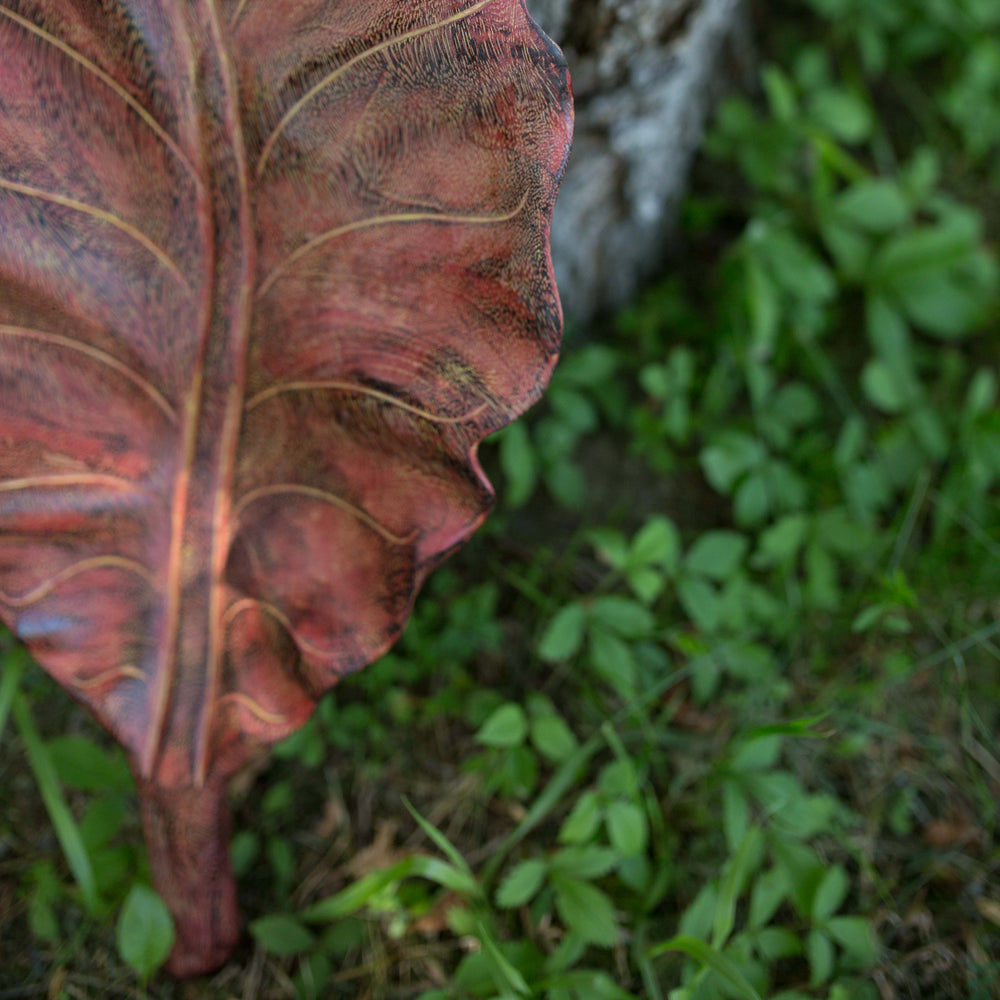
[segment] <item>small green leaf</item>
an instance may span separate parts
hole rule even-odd
[[[704,940],[708,938],[712,930],[718,897],[717,888],[717,882],[713,881],[702,886],[693,900],[682,914],[679,923],[679,929],[682,936],[689,936]]]
[[[888,232],[904,225],[909,217],[909,207],[905,196],[896,181],[884,178],[874,178],[856,182],[836,200],[835,209],[839,217],[860,229],[878,233]]]
[[[120,911],[116,932],[117,949],[122,960],[145,982],[160,968],[170,954],[175,938],[175,931],[172,918],[166,906],[156,892],[147,886],[137,884],[132,887]]]
[[[787,928],[775,927],[765,927],[755,935],[755,945],[761,956],[771,962],[781,959],[794,957],[802,954],[803,947],[799,936]],[[781,1000],[793,1000],[788,994],[781,994]]]
[[[722,788],[723,796],[723,827],[728,847],[731,853],[736,851],[746,834],[750,821],[750,807],[746,796],[735,781],[725,781]]]
[[[822,794],[798,796],[787,804],[786,808],[781,811],[780,820],[783,827],[803,841],[829,830],[831,818],[837,808],[838,802],[833,796]]]
[[[534,492],[538,477],[537,460],[526,426],[523,422],[514,422],[503,431],[499,441],[499,459],[501,467],[506,478],[505,501],[510,507],[521,507]]]
[[[841,917],[831,917],[824,927],[830,935],[844,950],[855,967],[867,967],[875,964],[878,960],[878,947],[870,924],[865,918],[845,916]]]
[[[820,256],[808,245],[787,229],[776,229],[769,232],[759,245],[759,249],[777,283],[788,293],[798,299],[819,303],[827,302],[836,294],[837,285],[834,276]]]
[[[564,847],[552,857],[552,867],[574,878],[592,880],[599,878],[611,871],[620,859],[614,850],[594,845]]]
[[[836,139],[849,144],[857,144],[865,141],[871,135],[873,124],[873,116],[867,104],[858,97],[843,88],[835,87],[827,87],[815,93],[809,103],[810,117],[821,127],[829,131]]]
[[[592,621],[625,638],[638,638],[650,634],[655,624],[655,618],[649,610],[638,602],[624,596],[612,594],[594,599],[589,606],[589,613]]]
[[[775,119],[782,122],[792,122],[798,114],[797,100],[794,86],[785,73],[778,67],[772,64],[764,67],[761,77],[770,110]]]
[[[503,880],[496,892],[496,904],[503,908],[516,908],[530,901],[542,886],[547,869],[545,862],[537,859],[530,859],[516,865]]]
[[[543,466],[542,474],[547,488],[557,503],[569,510],[577,510],[583,505],[583,500],[587,495],[587,480],[581,467],[567,458],[561,457]]]
[[[576,799],[572,809],[563,823],[559,833],[558,840],[562,843],[583,843],[591,839],[600,823],[601,815],[601,808],[599,799],[596,793],[591,791],[584,793]]]
[[[538,645],[538,654],[542,659],[550,662],[568,659],[578,651],[582,643],[586,624],[585,607],[579,602],[573,602],[560,609],[551,620],[545,630]]]
[[[781,292],[774,280],[755,255],[747,254],[745,276],[747,303],[750,319],[753,356],[757,358],[768,357],[771,353],[780,328],[782,303]]]
[[[585,969],[578,969],[545,977],[546,1000],[636,1000],[635,996],[616,985],[606,973]]]
[[[134,786],[127,763],[120,752],[107,752],[90,740],[79,736],[60,736],[48,741],[48,749],[53,764],[61,781],[70,787],[85,791],[130,791]]]
[[[230,850],[231,862],[236,876],[242,876],[247,874],[258,857],[260,852],[260,842],[258,834],[251,830],[240,830],[232,839]]]
[[[636,563],[655,563],[661,566],[669,573],[676,572],[680,549],[680,538],[676,526],[669,518],[658,516],[650,519],[633,538],[629,551],[629,560]]]
[[[110,839],[121,829],[122,824],[130,810],[129,802],[125,796],[113,795],[104,795],[94,798],[87,807],[79,825],[80,833],[86,847],[91,853],[107,844]]]
[[[788,428],[801,428],[815,421],[820,414],[821,406],[819,399],[813,390],[801,382],[791,382],[777,391],[770,403],[770,412]]]
[[[737,488],[733,498],[733,512],[736,523],[744,527],[757,525],[764,521],[772,510],[772,489],[770,488],[767,475],[762,471],[755,471],[746,477]]]
[[[555,892],[556,909],[567,928],[589,943],[605,947],[612,947],[618,940],[618,930],[612,902],[606,894],[588,882],[553,872],[552,881]]]
[[[682,577],[678,582],[677,591],[682,606],[695,625],[704,632],[713,632],[718,627],[720,618],[720,604],[718,595],[714,587],[704,577]]]
[[[778,759],[778,755],[781,751],[781,735],[777,733],[770,733],[760,736],[756,736],[739,746],[732,758],[729,765],[730,769],[738,773],[745,773],[749,771],[762,771],[774,766]]]
[[[315,936],[300,921],[291,915],[276,914],[262,917],[250,923],[249,930],[254,938],[268,954],[279,956],[287,956],[299,954],[310,950],[315,943]]]
[[[806,951],[810,967],[810,985],[819,986],[828,981],[833,972],[835,955],[834,945],[828,936],[820,930],[814,928],[809,932],[806,942]]]
[[[815,923],[821,924],[834,914],[844,902],[849,889],[849,878],[841,865],[834,865],[826,871],[816,890],[812,905],[812,918]]]
[[[715,489],[727,495],[740,477],[763,461],[765,454],[763,447],[757,439],[737,431],[725,431],[713,438],[712,443],[700,452],[699,459],[706,477]]]
[[[970,382],[966,397],[965,410],[971,415],[981,415],[987,413],[996,405],[997,391],[997,375],[995,371],[987,368],[978,369]]]
[[[28,925],[31,932],[38,939],[54,943],[61,937],[62,933],[53,904],[53,898],[36,888],[31,894],[28,904]]]
[[[864,367],[861,377],[861,385],[867,399],[876,407],[886,413],[897,413],[904,409],[910,399],[909,387],[898,376],[896,371],[882,360],[874,359]]]
[[[804,917],[808,917],[816,889],[824,873],[824,868],[814,851],[810,848],[792,840],[776,838],[772,845],[776,863],[783,871],[790,896],[795,906]]]
[[[809,525],[809,520],[806,515],[799,513],[785,515],[760,534],[758,552],[753,564],[766,566],[788,562],[796,556],[806,537]]]
[[[528,721],[524,710],[515,703],[508,702],[493,712],[475,735],[476,741],[484,745],[501,748],[517,747],[523,744],[528,731]]]
[[[635,762],[623,751],[621,756],[605,765],[601,770],[598,780],[598,788],[607,799],[620,798],[634,799],[638,793],[638,779]],[[606,727],[613,733],[612,728],[605,723]]]
[[[752,929],[759,929],[767,925],[788,893],[788,877],[784,868],[776,867],[770,869],[757,877],[751,890],[748,925]]]
[[[666,578],[662,572],[648,567],[640,567],[627,571],[626,576],[629,587],[638,598],[645,604],[650,604],[661,594],[666,585]]]
[[[630,645],[611,632],[601,627],[595,627],[591,630],[589,646],[590,661],[596,672],[625,697],[629,697],[634,692],[636,677],[636,664]]]
[[[618,801],[610,804],[607,808],[605,818],[609,839],[613,847],[624,857],[634,856],[645,851],[648,838],[648,825],[645,813],[635,802]]]
[[[717,899],[713,920],[711,943],[714,947],[722,948],[729,938],[735,925],[737,905],[754,871],[760,867],[765,851],[764,835],[760,827],[751,824],[737,850],[729,859],[724,869],[723,875],[718,884]]]
[[[549,712],[532,719],[530,726],[531,740],[540,753],[552,761],[561,762],[570,756],[578,748],[578,741],[567,723],[559,715]]]
[[[875,604],[864,608],[855,616],[851,627],[853,632],[863,632],[872,629],[883,617],[887,609],[884,604]]]
[[[624,535],[620,531],[609,528],[597,528],[587,533],[588,540],[601,560],[612,567],[619,568],[625,564],[629,553],[629,546]]]
[[[744,535],[729,531],[710,531],[699,536],[688,552],[684,561],[686,571],[716,580],[725,580],[736,570],[747,550],[748,540]]]

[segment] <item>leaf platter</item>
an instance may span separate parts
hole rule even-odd
[[[330,685],[382,653],[397,638],[425,574],[479,526],[493,495],[476,459],[477,443],[539,398],[555,361],[562,322],[547,245],[551,212],[571,136],[571,106],[565,62],[516,0],[0,0],[0,617],[55,679],[90,709],[126,748],[136,777],[155,883],[174,915],[179,936],[169,967],[179,976],[204,972],[223,962],[240,935],[235,888],[229,865],[226,782],[257,748],[294,732]]]

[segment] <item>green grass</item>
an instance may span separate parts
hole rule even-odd
[[[399,647],[332,694],[302,731],[277,748],[270,769],[235,792],[234,850],[249,941],[215,979],[186,988],[154,975],[150,997],[189,997],[656,1000],[920,998],[990,1000],[1000,979],[1000,623],[1000,449],[997,197],[1000,192],[1000,6],[993,0],[787,0],[762,15],[760,93],[721,106],[685,214],[686,250],[663,281],[607,326],[573,331],[545,403],[483,450],[502,502],[482,534],[430,581]],[[0,806],[0,996],[129,997],[157,967],[170,929],[150,894],[125,762],[8,644],[0,695],[4,800]]]

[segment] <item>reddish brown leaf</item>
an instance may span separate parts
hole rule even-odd
[[[181,925],[173,970],[199,972],[223,960],[238,931],[225,846],[224,784],[255,746],[281,738],[303,723],[326,688],[384,651],[398,635],[423,576],[481,523],[492,495],[474,455],[478,442],[539,397],[555,359],[561,322],[546,243],[552,205],[569,142],[570,108],[565,64],[515,0],[0,0],[0,614],[51,674],[91,709],[127,748],[137,775],[156,882]]]

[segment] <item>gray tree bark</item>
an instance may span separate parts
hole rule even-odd
[[[553,222],[552,243],[556,274],[567,316],[584,323],[600,312],[620,307],[632,299],[639,287],[659,270],[676,236],[677,211],[686,190],[692,160],[702,138],[706,121],[719,95],[747,76],[750,64],[749,26],[742,0],[528,0],[529,9],[545,31],[561,45],[569,61],[576,101],[576,138]]]

